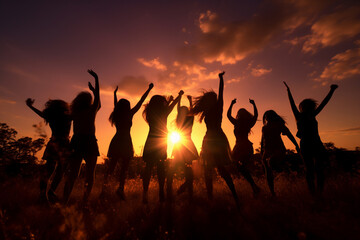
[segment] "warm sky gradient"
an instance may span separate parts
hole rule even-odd
[[[360,144],[360,6],[359,1],[315,1],[311,0],[245,1],[79,1],[60,1],[56,3],[29,1],[8,1],[0,0],[0,121],[5,122],[18,131],[20,136],[34,136],[33,124],[42,120],[25,105],[25,99],[29,97],[36,99],[34,106],[42,109],[46,100],[58,98],[71,102],[78,92],[87,88],[87,82],[94,79],[85,71],[90,67],[99,74],[100,80],[102,107],[96,119],[97,136],[101,154],[106,155],[109,142],[115,131],[107,120],[113,108],[113,90],[117,84],[120,90],[117,98],[128,98],[133,107],[150,82],[156,84],[148,99],[154,94],[177,94],[181,88],[187,94],[197,96],[202,88],[218,90],[218,71],[225,70],[225,98],[223,128],[232,146],[235,141],[230,123],[225,115],[232,98],[238,98],[233,110],[233,116],[241,106],[253,112],[247,99],[254,98],[259,110],[259,121],[266,110],[273,109],[286,118],[290,130],[295,134],[296,126],[282,81],[287,81],[292,91],[297,105],[303,98],[312,98],[321,101],[329,91],[330,84],[337,83],[339,87],[331,100],[318,117],[320,134],[324,142],[334,142],[336,146],[353,149]],[[140,154],[147,135],[148,127],[141,114],[142,108],[133,119],[132,135],[136,154]],[[205,126],[196,122],[194,126],[193,138],[199,150],[205,132]],[[259,146],[262,122],[258,121],[250,138],[255,148]],[[176,114],[176,109],[169,118],[169,128],[173,127],[173,120]],[[285,141],[287,147],[293,148],[289,141]]]

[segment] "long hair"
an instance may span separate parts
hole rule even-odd
[[[273,110],[269,110],[265,112],[263,116],[263,124],[265,125],[269,123],[273,123],[277,122],[281,124],[286,124],[285,120],[280,116]]]
[[[251,131],[251,128],[249,127],[254,116],[248,111],[244,108],[240,108],[238,111],[236,116],[236,120],[239,126],[245,127],[248,128],[248,133],[252,132]]]
[[[317,101],[313,99],[305,99],[299,104],[299,108],[300,112],[305,113],[313,113],[316,109],[317,105]]]
[[[43,111],[45,122],[47,123],[51,121],[56,121],[64,118],[70,116],[70,108],[68,103],[62,100],[57,99],[55,100],[48,100],[45,104],[45,108]]]
[[[150,100],[148,104],[145,104],[145,108],[143,112],[143,118],[149,123],[153,119],[156,117],[163,115],[167,109],[168,103],[166,97],[159,95],[154,95]]]
[[[130,102],[126,99],[123,99],[123,98],[119,100],[114,108],[113,112],[110,114],[109,119],[109,120],[112,126],[113,125],[117,122],[120,121],[121,118],[125,118],[129,116],[130,116],[130,110],[131,110],[130,106]]]
[[[87,109],[89,109],[92,103],[92,96],[89,92],[83,91],[78,94],[72,102],[71,105],[71,113],[72,115],[76,115],[82,112]]]
[[[204,90],[203,95],[200,96],[195,98],[194,103],[193,109],[191,110],[191,114],[196,115],[200,115],[200,123],[203,120],[209,111],[209,110],[213,108],[217,101],[217,95],[214,91],[210,90],[212,91],[205,91]]]

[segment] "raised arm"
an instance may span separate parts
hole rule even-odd
[[[139,101],[131,110],[131,114],[134,115],[141,107],[143,103],[147,97],[149,93],[153,87],[154,86],[153,83],[150,83],[148,88],[146,92],[144,93]]]
[[[189,103],[189,107],[191,111],[193,109],[192,96],[190,95],[187,96]]]
[[[219,73],[219,86],[218,101],[221,105],[222,107],[223,105],[223,98],[224,84],[223,75],[225,74],[224,70],[223,72]]]
[[[89,69],[88,72],[88,73],[94,77],[95,81],[95,89],[89,81],[88,83],[89,89],[93,92],[94,96],[93,108],[97,111],[101,108],[100,96],[100,92],[98,76],[93,70]]]
[[[177,108],[178,113],[179,112],[181,105],[181,97],[183,96],[180,96],[180,100],[178,101]]]
[[[294,145],[298,153],[300,153],[300,149],[299,146],[294,137],[290,131],[285,125],[282,133],[283,133],[284,136],[285,134]]]
[[[299,115],[300,114],[298,109],[297,108],[294,100],[289,87],[288,86],[285,81],[283,82],[287,89],[288,96],[292,111],[296,119],[298,119]]]
[[[116,107],[117,101],[117,94],[118,86],[116,86],[116,89],[114,91],[114,107]]]
[[[184,93],[183,89],[182,91],[181,89],[178,95],[171,103],[168,107],[168,113],[166,114],[170,114],[170,113],[178,102],[179,100],[180,102],[181,97]]]
[[[30,98],[29,97],[26,101],[26,105],[37,114],[41,117],[44,118],[45,118],[43,112],[34,107],[33,104],[35,100]]]
[[[249,98],[249,102],[253,105],[254,115],[252,121],[252,126],[250,127],[253,127],[256,123],[258,116],[258,111],[254,100],[250,99]]]
[[[230,122],[234,125],[236,124],[236,119],[232,117],[232,108],[235,103],[236,103],[236,99],[233,99],[229,107],[227,112],[227,116]]]
[[[332,85],[331,85],[329,93],[327,95],[321,103],[317,108],[315,111],[315,116],[321,112],[321,111],[329,101],[331,98],[334,92],[338,87],[338,85],[334,84]]]

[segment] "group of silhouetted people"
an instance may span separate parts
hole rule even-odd
[[[201,158],[204,164],[204,175],[208,198],[213,198],[213,186],[212,179],[215,167],[229,188],[238,207],[239,201],[231,175],[227,169],[228,165],[235,164],[237,169],[251,186],[255,197],[260,191],[249,170],[253,155],[253,143],[247,138],[256,122],[258,117],[258,111],[254,100],[249,100],[253,106],[254,115],[243,108],[239,109],[235,118],[231,114],[236,98],[231,103],[227,112],[228,119],[234,126],[234,134],[236,138],[236,143],[232,151],[227,138],[221,127],[223,111],[224,71],[218,75],[220,79],[218,94],[213,91],[206,91],[200,96],[193,99],[188,95],[189,107],[181,106],[181,98],[184,93],[181,89],[176,98],[159,95],[154,95],[146,105],[142,115],[149,126],[149,132],[143,149],[143,159],[145,166],[142,177],[143,181],[143,202],[148,203],[148,192],[152,169],[156,165],[159,188],[159,201],[165,201],[165,180],[167,199],[172,200],[172,185],[174,172],[177,167],[183,167],[186,181],[177,189],[178,194],[188,191],[190,200],[193,196],[193,178],[192,161]],[[95,78],[95,86],[87,83],[94,96],[87,92],[80,92],[75,98],[70,105],[62,100],[49,100],[45,105],[45,109],[41,111],[33,107],[34,100],[28,98],[25,103],[49,124],[52,134],[44,153],[43,158],[46,162],[40,178],[40,200],[54,202],[58,201],[55,190],[65,174],[64,203],[68,202],[73,187],[81,166],[82,160],[86,162],[85,179],[85,189],[83,197],[83,205],[87,202],[91,192],[95,177],[95,169],[99,153],[97,141],[95,134],[95,117],[101,106],[99,80],[97,74],[91,70],[87,71]],[[273,110],[266,111],[263,116],[263,122],[261,144],[261,154],[267,181],[271,194],[275,197],[273,169],[276,165],[284,161],[286,149],[280,135],[285,135],[292,141],[298,153],[302,156],[306,171],[306,179],[310,193],[315,196],[322,193],[324,186],[324,164],[327,154],[319,135],[316,115],[325,107],[338,85],[331,85],[331,90],[318,107],[314,99],[306,99],[301,102],[298,110],[288,86],[284,81],[287,90],[291,107],[296,120],[298,131],[296,136],[300,138],[300,148],[287,126],[285,120]],[[132,109],[129,101],[125,99],[117,100],[117,87],[114,92],[114,108],[109,118],[110,123],[116,127],[116,133],[110,143],[108,152],[102,192],[102,196],[108,191],[108,176],[113,173],[116,165],[120,164],[119,181],[119,186],[116,192],[120,199],[125,200],[124,188],[127,170],[134,153],[130,132],[133,117],[140,109],[154,85],[151,83],[137,104]],[[168,135],[167,118],[177,104],[176,126],[183,139],[175,144],[172,153],[174,159],[166,170],[167,150],[167,139]],[[191,137],[194,116],[199,116],[200,123],[204,120],[207,130],[202,143],[201,153],[199,155]],[[73,122],[73,134],[70,141],[70,132],[71,122]]]

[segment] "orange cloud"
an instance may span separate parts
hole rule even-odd
[[[331,60],[329,64],[325,68],[321,74],[319,78],[315,79],[315,80],[323,82],[330,80],[337,81],[352,77],[356,75],[360,75],[360,48],[353,49],[349,49],[342,53],[335,55]]]
[[[164,64],[160,63],[159,58],[157,58],[150,60],[146,60],[143,58],[139,58],[138,61],[145,66],[153,68],[164,71],[164,70],[168,69],[167,68]]]
[[[302,48],[303,52],[316,52],[318,48],[333,46],[345,40],[351,39],[356,36],[360,33],[360,7],[355,7],[353,6],[346,9],[330,14],[326,15],[322,17],[312,25],[311,29],[312,33],[309,35]]]
[[[141,95],[147,90],[149,83],[146,79],[145,77],[141,76],[136,77],[134,76],[124,76],[118,84],[117,86],[118,86],[120,92],[128,96],[137,96]]]
[[[255,77],[259,77],[269,73],[273,71],[272,70],[271,68],[269,69],[264,68],[260,65],[259,65],[256,67],[251,69],[251,75]]]

